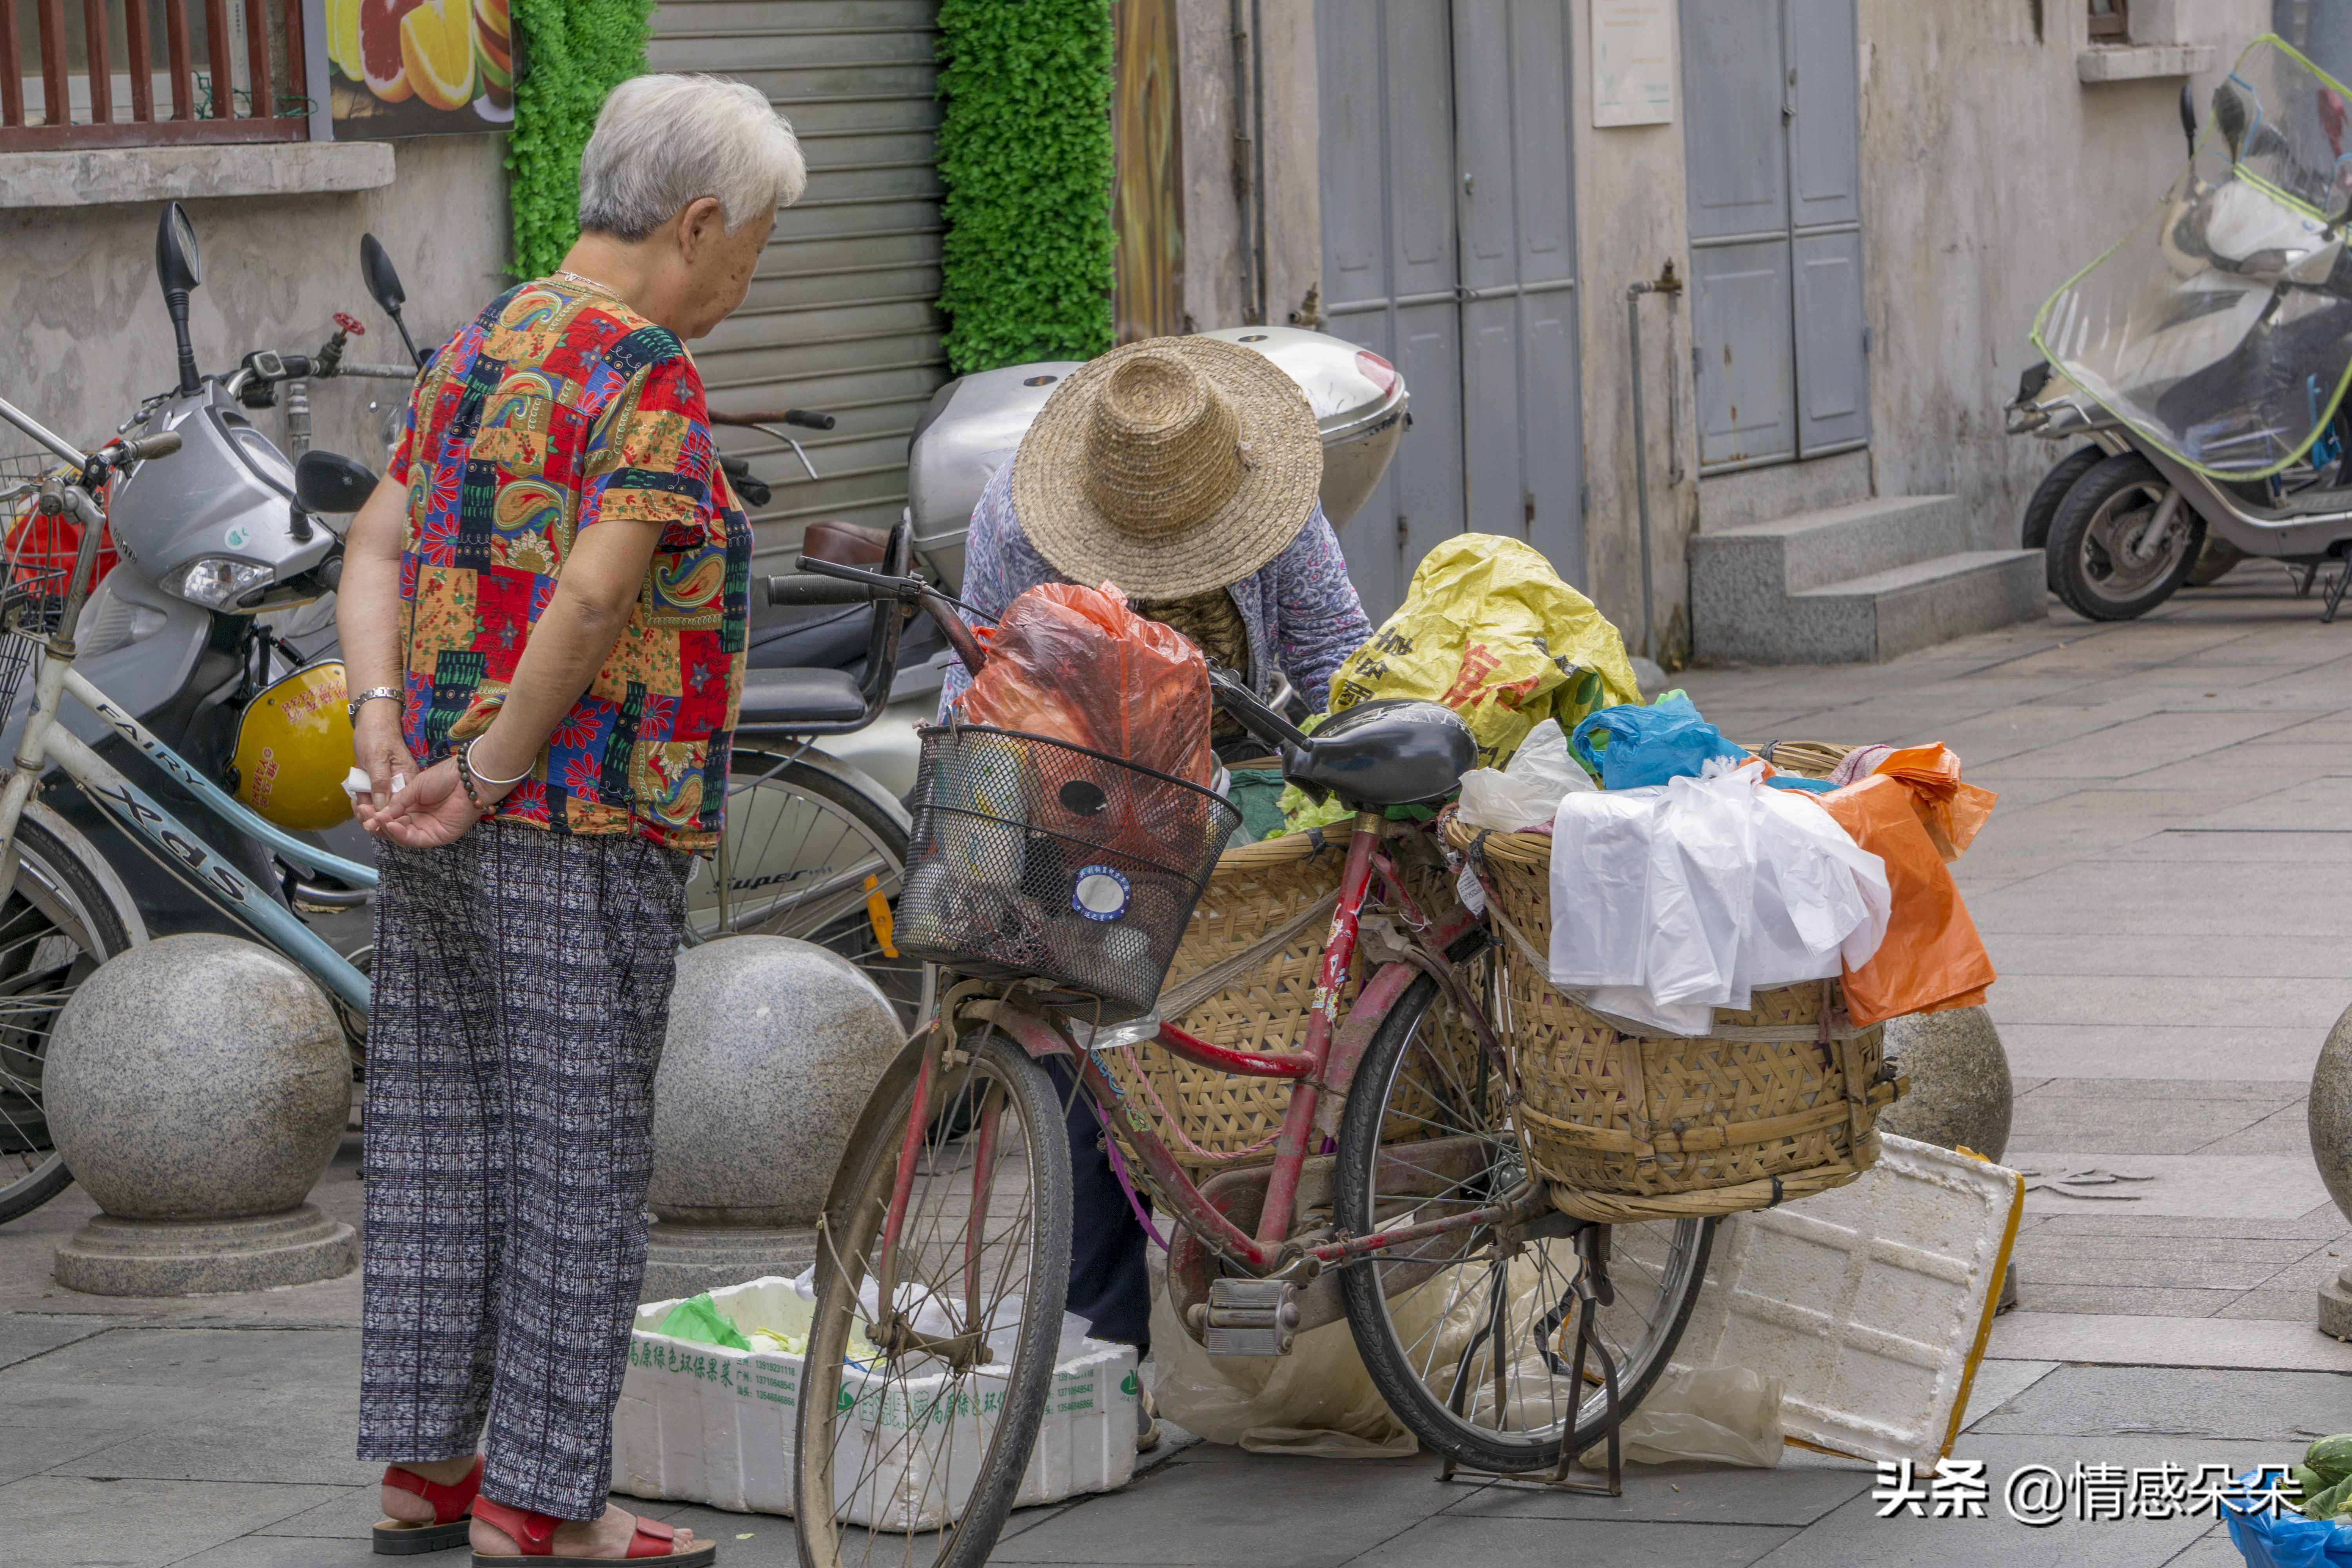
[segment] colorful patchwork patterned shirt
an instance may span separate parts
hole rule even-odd
[[[742,671],[752,534],[719,470],[698,374],[677,336],[637,315],[613,295],[544,278],[506,293],[441,350],[419,383],[389,472],[410,490],[402,560],[406,745],[427,763],[488,728],[579,531],[608,519],[662,526],[641,595],[604,667],[552,733],[530,778],[500,801],[497,816],[574,835],[634,832],[673,849],[705,849],[717,844]]]

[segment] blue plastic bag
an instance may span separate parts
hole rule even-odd
[[[2224,1498],[2221,1506],[2230,1534],[2250,1568],[2352,1568],[2352,1520],[2313,1521],[2289,1510],[2272,1515],[2267,1507],[2250,1499],[2251,1506],[2242,1508],[2236,1500]],[[2239,1479],[2242,1488],[2260,1489],[2260,1471]]]
[[[1746,760],[1748,753],[1726,740],[1717,729],[1703,719],[1685,694],[1676,691],[1667,693],[1647,707],[1627,704],[1599,710],[1578,723],[1571,738],[1571,748],[1589,771],[1599,773],[1605,789],[1615,790],[1664,784],[1675,777],[1698,775],[1709,759]]]

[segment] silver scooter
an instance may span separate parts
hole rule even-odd
[[[2306,94],[2277,92],[2267,106],[2234,76],[2214,92],[2213,119],[2231,162],[2219,180],[2201,177],[2194,100],[2184,88],[2180,109],[2193,163],[2157,222],[2142,227],[2154,243],[2141,292],[2102,318],[2076,308],[2084,325],[2069,341],[2130,398],[2097,396],[2067,369],[2063,352],[2028,369],[2008,407],[2008,432],[2073,447],[2046,475],[2025,510],[2022,542],[2047,550],[2049,586],[2075,612],[2093,620],[2135,619],[2186,586],[2213,581],[2247,556],[2281,560],[2305,595],[2332,563],[2322,621],[2332,621],[2352,578],[2352,418],[2340,401],[2352,268],[2346,227],[2352,191],[2337,180],[2318,190],[2325,207],[2288,206],[2242,170],[2294,155]],[[2182,441],[2151,436],[2160,416],[2168,433],[2218,433],[2200,462],[2184,458]],[[2039,331],[2065,340],[2062,310],[2080,278],[2054,298]],[[2281,399],[2281,388],[2298,422],[2266,416],[2261,398]]]

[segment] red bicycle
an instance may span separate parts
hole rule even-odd
[[[960,725],[928,731],[898,937],[961,973],[881,1079],[850,1136],[823,1219],[794,1454],[796,1521],[803,1563],[982,1563],[1024,1486],[1062,1340],[1072,1211],[1066,1103],[1043,1064],[1058,1059],[1178,1233],[1168,1277],[1180,1316],[1213,1354],[1287,1354],[1297,1332],[1345,1318],[1365,1365],[1399,1419],[1455,1468],[1564,1474],[1564,1460],[1606,1440],[1614,1477],[1615,1426],[1664,1371],[1704,1276],[1713,1221],[1607,1227],[1561,1215],[1524,1163],[1511,1060],[1484,1004],[1495,979],[1484,922],[1465,909],[1429,910],[1408,889],[1407,864],[1435,854],[1423,827],[1386,821],[1385,807],[1443,797],[1474,760],[1468,731],[1448,709],[1420,702],[1365,703],[1305,736],[1220,671],[1217,700],[1282,752],[1285,775],[1357,808],[1303,1049],[1286,1052],[1223,1047],[1149,1015],[1177,940],[1231,827],[1231,806],[1197,787],[1046,738]],[[1195,1182],[1177,1164],[1150,1113],[1125,1100],[1104,1058],[1147,1037],[1186,1062],[1295,1085],[1270,1162]],[[1340,1006],[1360,951],[1366,960],[1352,1005]]]

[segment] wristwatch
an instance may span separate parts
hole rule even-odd
[[[354,723],[360,708],[368,701],[378,700],[403,700],[403,694],[399,687],[381,686],[365,689],[352,697],[347,705],[347,720]]]

